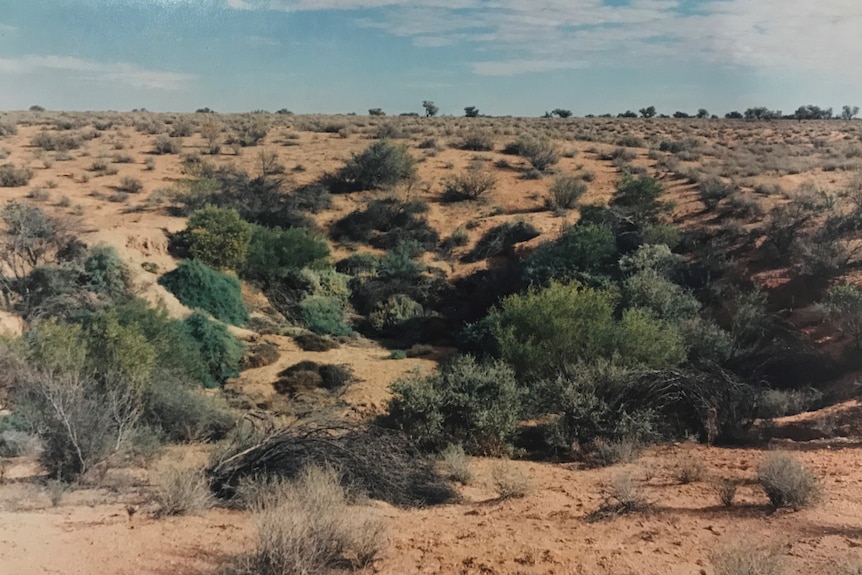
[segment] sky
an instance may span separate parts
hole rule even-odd
[[[790,113],[805,103],[839,110],[843,104],[862,105],[862,0],[393,0],[0,0],[0,110],[25,109],[34,104],[57,110],[112,110],[193,111],[206,106],[219,112],[288,109],[297,113],[366,113],[369,108],[382,108],[386,113],[421,112],[424,99],[436,102],[441,114],[462,115],[465,106],[474,106],[487,115],[537,116],[559,107],[578,115],[614,113],[655,105],[660,113],[705,109],[718,114],[760,105]]]

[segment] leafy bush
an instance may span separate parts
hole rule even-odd
[[[385,300],[378,303],[369,315],[369,324],[383,336],[394,336],[413,325],[413,320],[424,317],[425,313],[423,306],[406,295],[401,293],[390,296]]]
[[[663,187],[658,180],[647,176],[639,177],[625,176],[617,185],[616,191],[610,206],[620,209],[625,214],[633,218],[638,222],[647,223],[654,223],[657,219],[659,214],[667,209],[667,204],[660,202],[659,199],[665,192]]]
[[[12,164],[8,163],[6,164],[0,165],[0,187],[21,187],[27,185],[32,177],[32,170],[27,167],[21,167],[19,168]]]
[[[293,270],[317,266],[324,262],[330,254],[329,247],[325,239],[301,228],[284,229],[253,226],[248,252],[242,270],[243,277],[260,281],[266,284],[277,281]]]
[[[203,362],[212,380],[218,384],[223,384],[227,379],[238,376],[240,363],[245,351],[245,346],[229,332],[225,326],[210,319],[202,313],[196,312],[185,319],[183,323],[191,336],[198,343]]]
[[[813,505],[818,501],[820,494],[816,479],[812,472],[793,457],[785,454],[772,454],[761,465],[757,470],[758,481],[768,497],[771,504],[774,508],[789,507],[796,510]]]
[[[854,344],[857,349],[862,348],[862,291],[851,284],[834,286],[828,290],[824,305],[829,320],[836,324],[842,331],[853,338]]]
[[[83,269],[88,290],[104,296],[115,304],[119,303],[128,298],[132,285],[130,268],[121,259],[114,248],[110,246],[95,246],[89,250],[83,262]]]
[[[201,309],[210,313],[217,319],[235,325],[242,325],[248,320],[248,312],[242,300],[239,280],[234,277],[219,273],[197,260],[185,260],[174,270],[160,277],[158,281],[175,296],[184,305],[193,309]]]
[[[517,425],[520,408],[521,396],[513,371],[503,363],[480,364],[470,356],[459,356],[430,376],[411,375],[392,384],[394,396],[390,403],[388,418],[391,424],[404,431],[426,449],[438,451],[451,443],[461,444],[468,453],[485,455],[502,453],[508,450]]]
[[[616,320],[614,314],[618,297],[611,291],[588,288],[577,282],[566,284],[553,282],[543,290],[532,288],[526,293],[509,296],[489,317],[490,325],[502,358],[512,365],[519,374],[550,375],[572,365],[616,356],[625,364],[642,364],[657,367],[673,365],[684,359],[684,347],[678,332],[642,310],[626,310],[621,320]]]
[[[487,231],[477,243],[472,250],[463,256],[462,260],[466,262],[473,262],[493,257],[512,255],[515,244],[531,240],[539,235],[538,230],[528,222],[519,220],[512,222],[507,222],[494,227]]]
[[[587,281],[592,278],[600,278],[609,276],[618,257],[615,239],[611,230],[602,225],[587,223],[578,223],[567,230],[559,240],[544,243],[524,261],[524,277],[530,283],[543,285],[554,279],[562,281],[573,279],[581,279]]]
[[[428,204],[420,201],[402,201],[396,198],[387,198],[370,202],[365,209],[355,210],[335,223],[331,232],[334,239],[341,241],[345,240],[368,243],[376,248],[387,249],[393,248],[406,241],[414,240],[428,250],[434,249],[439,241],[439,235],[428,223],[427,219],[421,215],[428,211]]]
[[[378,276],[382,278],[414,278],[420,275],[425,269],[424,265],[413,260],[424,251],[421,245],[416,242],[411,240],[400,244],[387,252],[385,256],[379,260],[377,267]]]
[[[241,218],[235,209],[208,206],[194,212],[189,218],[186,230],[180,234],[179,239],[192,257],[215,269],[238,269],[246,260],[252,238],[252,226]]]
[[[374,143],[361,153],[355,155],[335,174],[327,178],[327,183],[333,192],[350,192],[354,191],[384,189],[411,177],[415,174],[415,161],[407,150],[406,146],[394,144],[386,140],[382,140]]]
[[[662,320],[675,322],[696,317],[700,310],[700,303],[693,295],[678,285],[663,278],[657,271],[647,270],[636,273],[626,279],[621,287],[627,307],[635,307],[650,311],[656,317]]]
[[[567,210],[576,207],[579,200],[587,191],[587,187],[580,177],[571,175],[563,175],[556,177],[550,188],[550,196],[552,204],[556,209]]]
[[[300,304],[300,314],[308,329],[320,335],[350,336],[352,332],[350,326],[345,323],[342,303],[335,298],[320,296],[314,296],[304,299]]]

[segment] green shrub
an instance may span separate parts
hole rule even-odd
[[[400,244],[387,252],[385,256],[379,260],[377,268],[378,276],[382,278],[414,278],[420,275],[425,270],[425,266],[415,261],[414,258],[422,254],[424,250],[421,245],[414,241],[408,241]]]
[[[468,453],[485,455],[505,453],[516,430],[520,408],[521,396],[513,371],[503,363],[480,364],[471,356],[459,356],[430,376],[411,375],[392,384],[394,396],[389,405],[389,420],[395,426],[401,429],[426,449],[438,451],[453,443],[461,444]]]
[[[246,260],[252,238],[252,226],[241,218],[235,209],[208,206],[194,212],[189,218],[186,230],[179,235],[190,257],[197,259],[215,269],[238,269]]]
[[[185,319],[183,323],[191,336],[199,345],[201,357],[212,381],[222,385],[229,378],[236,377],[239,373],[240,363],[245,351],[245,346],[229,332],[225,326],[210,319],[202,313],[196,312]]]
[[[531,223],[520,221],[507,222],[494,227],[487,231],[477,243],[472,250],[463,256],[462,261],[467,262],[473,262],[493,257],[504,256],[511,256],[517,243],[528,241],[538,236],[539,232]]]
[[[112,302],[117,303],[128,297],[132,286],[130,269],[120,258],[115,249],[110,246],[97,246],[90,249],[83,266],[87,281],[87,286],[89,290],[109,298]]]
[[[670,367],[681,363],[686,357],[685,344],[679,332],[670,324],[655,318],[654,314],[644,309],[633,308],[624,311],[619,326],[619,331],[617,337],[617,349],[622,362],[628,364],[640,364],[658,368]]]
[[[644,272],[652,272],[664,278],[672,276],[685,262],[685,257],[672,253],[670,248],[664,244],[652,244],[646,243],[638,248],[635,252],[622,256],[619,261],[619,267],[621,272],[628,275],[633,275]]]
[[[329,177],[327,182],[332,192],[350,192],[354,191],[384,189],[411,177],[415,174],[415,161],[407,150],[406,146],[392,143],[386,140],[382,140],[374,143],[361,153],[356,154],[334,175]]]
[[[248,318],[248,312],[242,301],[239,281],[235,278],[213,270],[198,260],[185,260],[176,269],[160,277],[158,282],[175,295],[182,304],[193,309],[201,309],[213,315],[216,319],[236,325],[243,325]]]
[[[625,214],[633,218],[636,222],[647,223],[654,223],[657,219],[659,214],[667,209],[668,205],[658,200],[665,192],[663,187],[658,180],[648,176],[639,177],[625,176],[617,185],[616,191],[610,206],[620,209]]]
[[[851,284],[834,286],[828,290],[824,305],[829,320],[836,324],[844,333],[852,337],[856,349],[862,349],[862,291]]]
[[[145,407],[142,417],[142,423],[155,430],[166,440],[173,442],[211,441],[223,438],[233,426],[234,419],[229,412],[223,399],[218,396],[205,395],[191,386],[188,381],[177,377],[171,372],[158,370],[145,394]]]
[[[94,314],[86,319],[86,329],[84,334],[87,345],[89,370],[101,381],[115,383],[129,387],[131,393],[137,397],[149,383],[153,372],[156,366],[157,354],[155,349],[137,324],[120,322],[120,313],[115,309],[108,309]]]
[[[623,282],[622,289],[627,307],[637,307],[651,312],[659,319],[672,322],[680,321],[696,317],[701,307],[699,301],[690,293],[678,285],[662,277],[657,271],[645,270],[632,275]]]
[[[580,177],[572,175],[562,175],[555,178],[550,188],[550,200],[552,204],[556,209],[565,210],[572,209],[576,207],[579,200],[587,192],[587,187]]]
[[[0,165],[0,187],[21,187],[27,185],[32,177],[32,171],[27,167],[21,167],[19,168],[12,164],[7,163],[7,164]]]
[[[345,323],[343,307],[341,302],[332,297],[312,296],[302,300],[299,306],[301,318],[310,330],[320,335],[350,336],[352,332],[350,326]]]
[[[378,303],[369,315],[369,322],[375,330],[385,335],[395,335],[406,326],[413,325],[412,321],[425,316],[425,312],[423,306],[406,295],[402,294],[394,294],[385,300]]]
[[[569,228],[559,240],[542,244],[524,263],[524,277],[530,283],[543,285],[553,280],[585,279],[608,276],[612,271],[618,256],[615,239],[611,230],[602,225],[589,223],[583,224],[579,223]]]
[[[337,262],[334,268],[340,273],[355,276],[372,273],[376,271],[380,263],[380,259],[375,255],[370,253],[363,252],[353,254]]]
[[[423,214],[428,211],[427,203],[420,201],[401,201],[395,197],[372,201],[363,209],[355,210],[335,223],[331,231],[333,239],[341,241],[345,240],[368,243],[376,248],[391,249],[406,241],[414,240],[428,250],[434,249],[439,241],[439,234],[431,227]]]
[[[246,259],[242,271],[244,277],[261,281],[265,284],[277,281],[291,271],[321,265],[330,255],[329,247],[325,239],[301,228],[293,228],[285,229],[254,226]]]
[[[820,494],[816,479],[812,472],[793,457],[785,454],[772,454],[762,463],[757,472],[759,482],[774,508],[788,507],[796,510],[813,505],[818,501]]]

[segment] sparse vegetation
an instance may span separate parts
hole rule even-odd
[[[791,456],[784,454],[775,454],[768,456],[758,469],[758,481],[766,493],[772,506],[776,508],[788,507],[796,510],[813,505],[817,502],[820,494],[816,479],[812,472]]]

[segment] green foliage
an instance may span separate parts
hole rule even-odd
[[[135,323],[121,324],[117,310],[112,309],[99,312],[88,318],[85,334],[88,344],[88,361],[91,370],[101,381],[121,382],[125,385],[142,390],[149,383],[157,358],[156,352],[140,328]]]
[[[343,307],[341,302],[335,298],[322,296],[312,296],[303,300],[299,305],[301,318],[310,330],[320,335],[348,336],[352,334],[350,326],[345,323]]]
[[[365,252],[353,254],[337,262],[335,268],[338,272],[349,275],[354,276],[372,273],[376,271],[380,263],[380,259],[373,254]]]
[[[646,269],[631,276],[623,282],[622,289],[627,307],[636,307],[648,310],[656,317],[664,321],[676,322],[696,317],[701,307],[697,299],[683,288],[661,276],[658,272],[651,269]]]
[[[208,206],[194,212],[188,219],[187,229],[180,235],[190,257],[198,260],[215,269],[237,269],[245,262],[252,236],[252,226],[241,218],[236,209]]]
[[[486,455],[497,455],[508,451],[519,417],[521,397],[513,371],[503,363],[481,364],[470,356],[459,356],[430,376],[411,375],[394,383],[392,387],[394,395],[389,407],[389,421],[404,431],[426,449],[437,451],[453,443],[461,444],[468,453]]]
[[[619,263],[620,271],[625,274],[632,275],[644,272],[653,272],[664,278],[671,276],[685,261],[684,257],[673,253],[666,244],[644,244],[634,252],[621,257]]]
[[[350,192],[354,191],[384,189],[411,177],[415,174],[415,161],[404,145],[395,144],[385,140],[381,140],[372,144],[362,152],[354,155],[336,174],[329,177],[327,183],[333,192]]]
[[[425,316],[423,306],[404,294],[394,294],[385,300],[378,303],[369,316],[369,323],[379,332],[385,335],[391,335],[411,321]]]
[[[242,301],[239,281],[235,278],[213,270],[198,260],[185,260],[176,269],[160,277],[158,282],[175,295],[181,303],[193,309],[201,309],[210,313],[217,319],[235,325],[243,325],[248,318],[248,312]]]
[[[357,209],[335,223],[331,231],[333,239],[367,243],[380,249],[391,249],[406,241],[413,240],[419,243],[427,250],[434,249],[439,241],[439,235],[430,225],[423,214],[428,211],[427,203],[420,201],[402,201],[396,198],[386,198],[372,201],[363,209]]]
[[[315,267],[320,265],[328,258],[330,253],[328,244],[325,239],[301,228],[293,228],[285,229],[254,226],[248,253],[242,271],[243,277],[260,281],[265,284],[279,280],[291,271],[307,267]]]
[[[424,265],[413,260],[424,251],[421,245],[414,241],[408,241],[398,245],[386,253],[384,257],[380,259],[377,268],[378,276],[382,278],[414,278],[426,270]]]
[[[660,202],[659,198],[664,194],[664,189],[658,180],[647,176],[638,177],[624,176],[617,185],[616,192],[611,202],[611,206],[621,210],[624,214],[633,218],[638,222],[645,223],[654,223],[660,214],[668,208],[667,204]]]
[[[563,283],[551,282],[550,286],[541,290],[532,287],[526,294],[516,294],[505,299],[500,307],[490,314],[489,320],[501,357],[513,366],[519,374],[536,376],[551,375],[573,365],[614,357],[623,364],[630,365],[642,364],[658,368],[674,365],[684,359],[685,351],[679,332],[644,310],[626,310],[620,321],[613,316],[619,298],[615,292],[584,287],[579,282]]]
[[[613,233],[603,225],[588,223],[580,223],[569,228],[559,240],[542,244],[524,263],[524,277],[529,283],[543,285],[552,280],[560,280],[581,279],[587,281],[592,278],[601,278],[609,275],[618,256]]]
[[[828,318],[844,332],[852,338],[856,349],[862,349],[862,291],[852,285],[846,284],[832,287],[827,293],[824,305]]]
[[[83,269],[86,276],[87,287],[90,291],[104,296],[116,303],[128,297],[131,286],[131,274],[127,265],[119,256],[114,248],[110,246],[97,246],[90,249],[83,263]]]
[[[183,323],[187,331],[198,344],[200,351],[201,357],[212,382],[223,384],[227,379],[238,376],[240,363],[246,347],[229,332],[223,324],[213,321],[202,313],[196,312],[185,319]]]
[[[183,379],[174,377],[170,372],[158,372],[146,392],[146,406],[142,416],[142,423],[160,432],[164,439],[174,442],[213,440],[221,439],[233,425],[233,418],[218,396],[208,396],[193,388]]]

